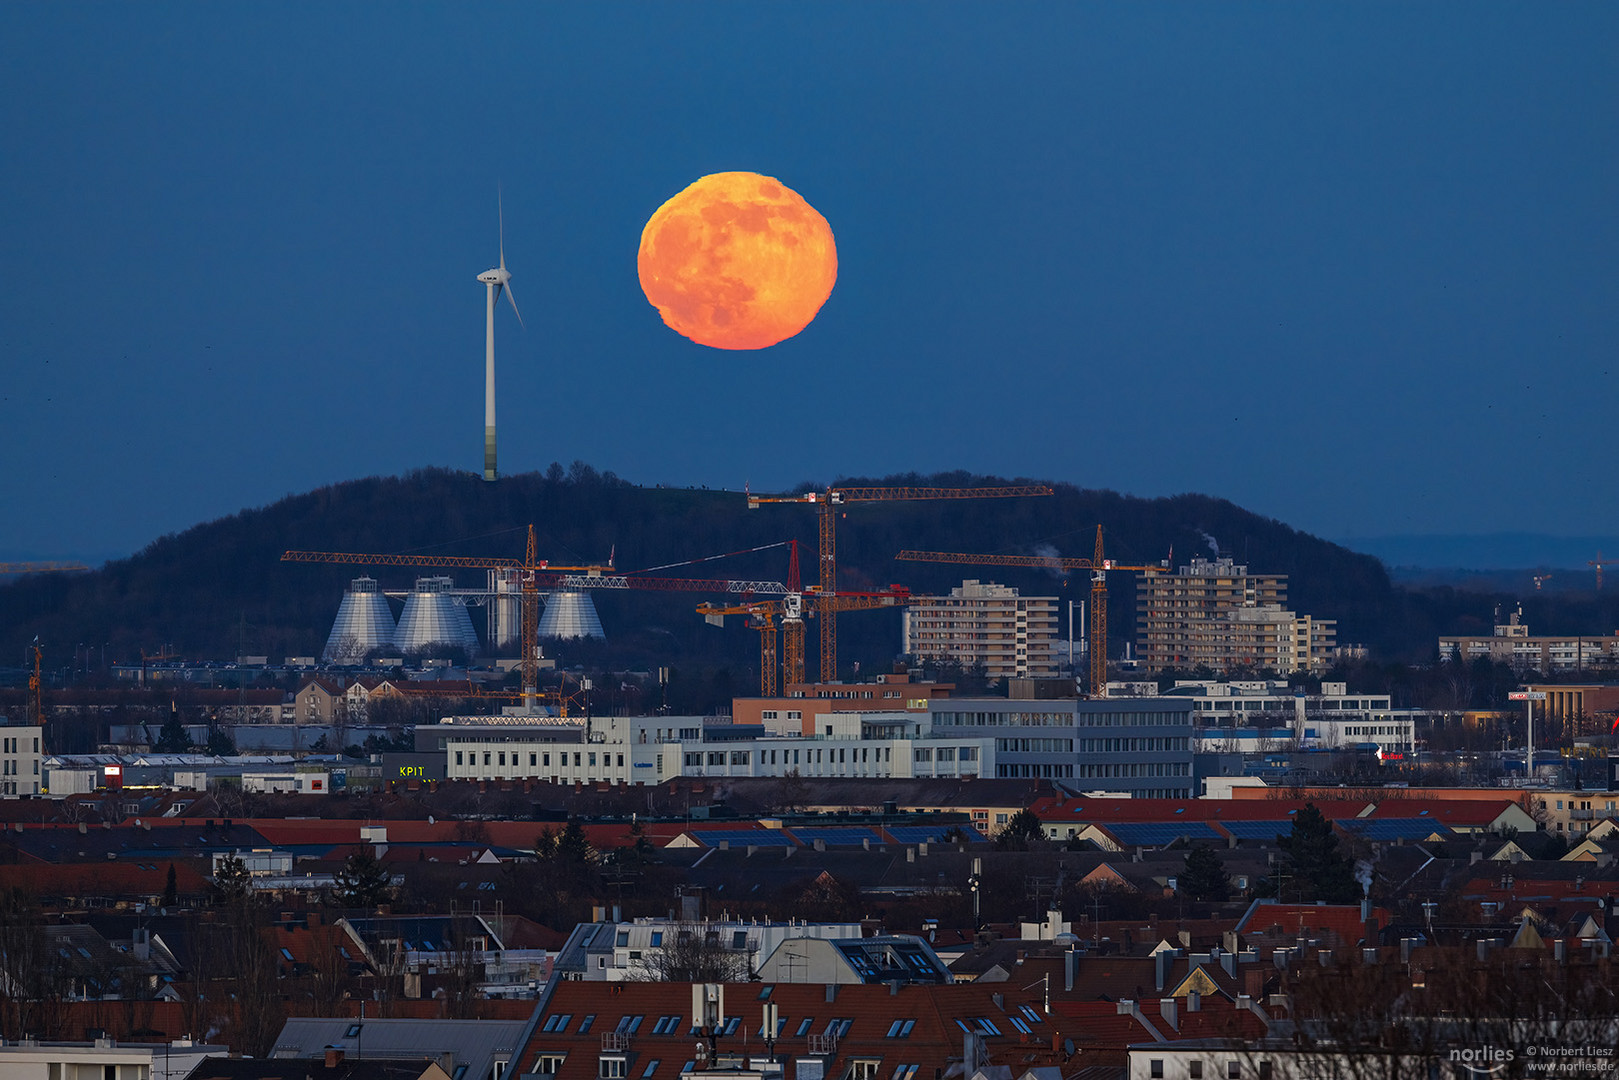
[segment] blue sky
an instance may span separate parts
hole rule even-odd
[[[772,489],[844,475],[962,468],[1155,495],[1202,490],[1326,536],[1510,531],[1619,535],[1612,483],[1619,311],[1619,8],[1611,4],[964,4],[0,4],[0,202],[7,214],[0,254],[5,467],[0,473],[0,559],[119,555],[197,522],[334,481],[431,465],[481,469],[484,289],[474,278],[496,260],[496,183],[504,185],[507,263],[528,329],[501,311],[497,342],[503,472],[580,459],[638,482]],[[716,352],[674,335],[640,294],[634,263],[641,226],[663,201],[701,175],[740,168],[778,176],[827,217],[839,242],[839,282],[817,320],[801,335],[763,352]]]

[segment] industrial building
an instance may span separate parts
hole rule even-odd
[[[324,664],[348,665],[361,663],[370,652],[392,647],[397,627],[390,606],[374,578],[363,576],[352,580],[345,594],[322,654]]]
[[[1062,780],[1075,788],[1102,789],[1138,797],[1190,797],[1194,787],[1192,704],[1186,699],[1148,699],[1026,701],[999,699],[940,699],[927,710],[815,711],[804,733],[773,734],[762,727],[700,717],[451,717],[416,729],[417,752],[443,754],[447,779],[539,779],[565,783],[655,784],[678,776],[733,777],[784,776],[862,778],[1000,777]],[[814,699],[804,699],[806,712],[816,709]]]
[[[1325,670],[1337,656],[1336,622],[1298,614],[1286,608],[1286,575],[1250,574],[1248,567],[1223,557],[1212,561],[1198,557],[1172,574],[1146,574],[1137,584],[1137,648],[1143,668],[1149,673],[1205,667],[1219,674],[1241,669],[1284,673]]]
[[[42,760],[42,727],[37,725],[0,726],[0,797],[18,797],[40,794],[43,790]]]
[[[463,648],[469,656],[478,655],[480,644],[466,608],[465,598],[454,594],[453,579],[441,576],[417,577],[413,590],[406,600],[394,637],[394,648],[407,654],[435,648]]]
[[[902,651],[919,660],[951,661],[969,668],[981,667],[987,676],[998,679],[1019,676],[1054,676],[1059,673],[1056,652],[1058,600],[1054,597],[1023,597],[1016,588],[969,578],[947,596],[916,598],[902,609]]]

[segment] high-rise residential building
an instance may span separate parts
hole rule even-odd
[[[919,660],[952,661],[969,668],[981,665],[986,675],[994,679],[1021,676],[1056,676],[1059,672],[1055,645],[1058,637],[1057,597],[1022,597],[1016,588],[969,579],[946,596],[918,598],[903,608],[904,652]]]
[[[1190,670],[1203,667],[1220,674],[1242,669],[1287,673],[1297,670],[1324,670],[1336,656],[1336,622],[1298,614],[1286,608],[1286,574],[1250,574],[1248,567],[1225,557],[1211,560],[1198,557],[1172,574],[1147,574],[1137,581],[1137,648],[1142,666],[1151,674],[1169,669]]]

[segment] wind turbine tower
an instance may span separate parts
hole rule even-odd
[[[503,207],[497,197],[497,206],[500,217],[500,265],[478,275],[477,279],[487,286],[486,325],[485,432],[484,479],[491,482],[497,480],[496,451],[496,420],[494,364],[494,327],[495,311],[500,293],[504,289],[521,327],[523,323],[509,284],[511,276],[505,266],[503,238]]]

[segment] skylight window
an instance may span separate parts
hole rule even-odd
[[[908,1038],[916,1023],[915,1018],[909,1019],[898,1019],[893,1021],[885,1037],[890,1038]]]
[[[660,1059],[654,1057],[648,1063],[642,1075],[643,1080],[652,1076],[660,1063]]]
[[[810,1028],[814,1021],[814,1017],[805,1017],[801,1022],[795,1033],[795,1037],[802,1037],[809,1033]]]

